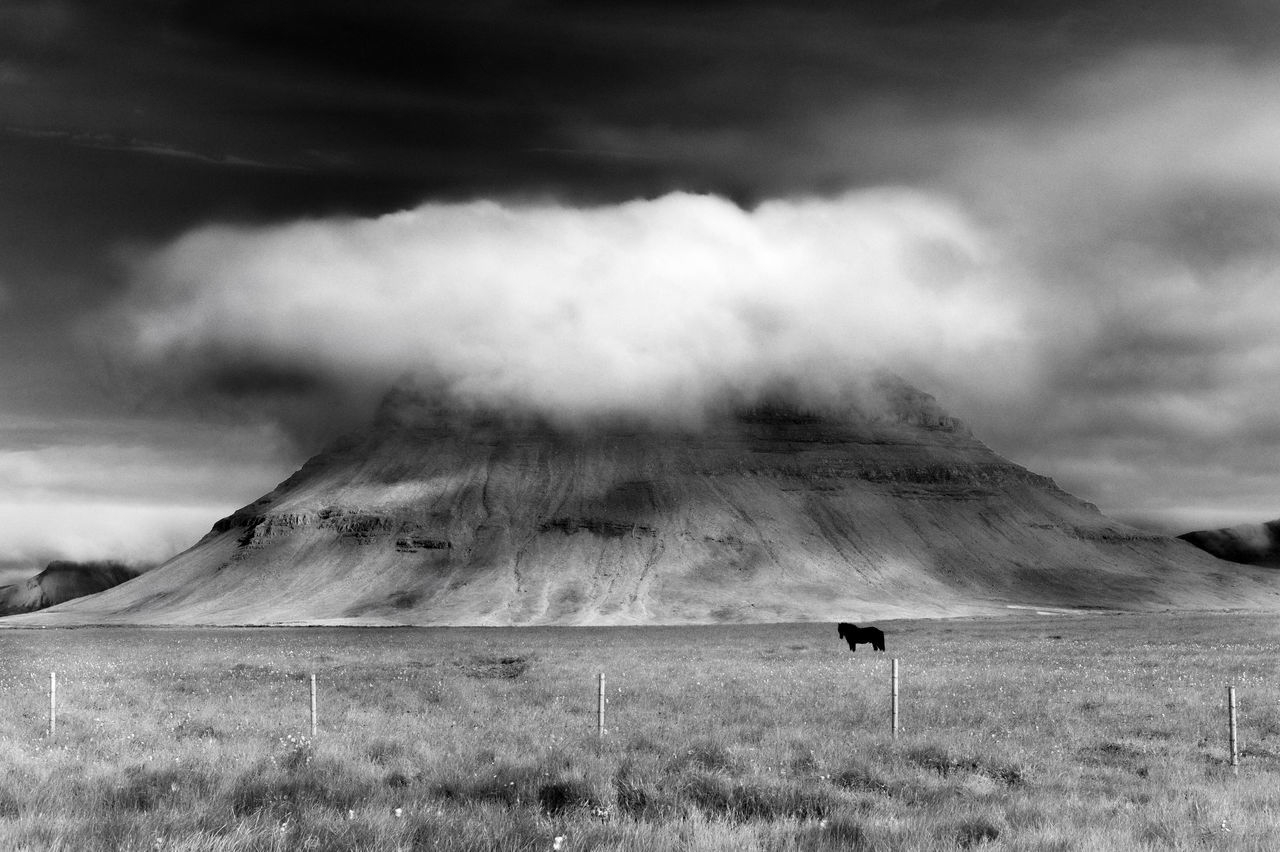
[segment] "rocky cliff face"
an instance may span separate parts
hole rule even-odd
[[[1280,520],[1257,524],[1248,524],[1222,529],[1189,532],[1178,537],[1220,559],[1241,564],[1273,567],[1280,567]]]
[[[138,576],[138,572],[121,564],[112,562],[94,562],[82,563],[54,561],[38,574],[22,582],[0,587],[0,616],[32,612],[107,589]]]
[[[403,393],[388,400],[370,432],[331,445],[267,495],[218,522],[198,544],[139,581],[42,614],[43,623],[94,622],[198,623],[343,622],[512,625],[859,619],[980,613],[1017,605],[1118,607],[1275,605],[1276,589],[1268,576],[1243,568],[1230,570],[1185,543],[1118,525],[1051,482],[993,453],[927,395],[898,382],[881,382],[875,405],[820,412],[767,404],[715,418],[696,431],[614,422],[586,430],[560,429],[536,420],[437,410],[430,400]]]

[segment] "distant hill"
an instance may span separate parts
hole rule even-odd
[[[0,587],[0,617],[31,612],[111,588],[137,576],[139,571],[115,562],[82,562],[54,561],[38,574],[24,581]]]
[[[1271,567],[1280,567],[1280,519],[1263,523],[1242,525],[1226,528],[1189,532],[1178,537],[1220,559],[1241,564]]]
[[[405,390],[389,396],[371,428],[331,445],[271,492],[218,522],[198,544],[136,581],[20,619],[45,624],[117,623],[228,624],[299,623],[504,625],[635,624],[839,620],[1000,613],[1010,606],[1101,607],[1122,609],[1280,607],[1280,574],[1242,566],[1227,566],[1184,542],[1121,525],[1042,477],[996,454],[926,394],[886,377],[868,398],[841,410],[811,410],[784,401],[726,410],[697,429],[664,428],[621,420],[575,428],[493,412],[462,413]]]

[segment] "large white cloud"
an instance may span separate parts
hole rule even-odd
[[[135,287],[121,309],[133,353],[147,363],[197,371],[229,361],[319,372],[328,379],[360,385],[388,382],[410,370],[443,381],[461,400],[527,406],[563,416],[628,410],[689,418],[726,391],[750,396],[780,382],[798,385],[813,394],[838,393],[859,370],[882,365],[908,374],[922,369],[958,382],[1015,381],[1020,360],[1003,356],[1021,346],[1019,305],[1009,299],[994,249],[958,208],[935,196],[896,188],[829,199],[775,200],[746,211],[721,198],[684,194],[583,209],[552,203],[435,203],[371,219],[328,219],[257,228],[210,226],[193,231],[139,263]]]

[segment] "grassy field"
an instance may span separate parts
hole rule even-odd
[[[1268,617],[1215,615],[1091,615],[884,624],[890,653],[847,652],[830,624],[631,629],[140,629],[0,630],[0,848],[8,850],[411,850],[634,850],[951,849],[1280,849],[1280,691],[1275,672],[1280,624]],[[1242,757],[1238,776],[1227,766],[1226,684],[1238,687]],[[890,656],[901,659],[901,731],[894,741],[888,718]],[[608,732],[602,744],[596,737],[596,672],[605,672]],[[48,672],[59,677],[58,734],[47,738]],[[320,726],[310,738],[309,673],[318,675]]]

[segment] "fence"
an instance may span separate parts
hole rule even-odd
[[[1227,688],[1226,720],[1229,763],[1234,774],[1238,775],[1239,765],[1238,710],[1236,688],[1230,684]],[[892,739],[898,739],[900,724],[899,659],[892,657],[890,669],[889,725]],[[606,738],[606,712],[605,673],[601,672],[596,675],[596,740],[598,748],[602,746]],[[56,670],[49,673],[49,704],[47,736],[52,741],[57,735],[58,683]],[[319,710],[317,676],[314,672],[309,675],[310,734],[314,740],[319,734]]]

